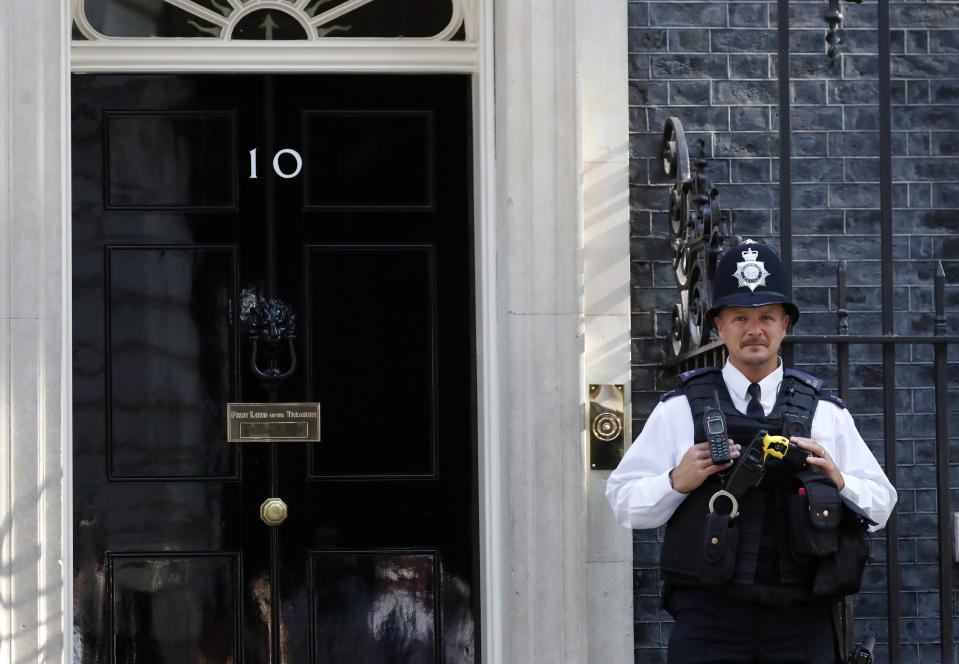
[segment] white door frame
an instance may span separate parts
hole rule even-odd
[[[72,358],[70,228],[70,75],[72,71],[222,71],[465,72],[473,78],[477,378],[482,662],[490,663],[632,661],[630,586],[629,538],[612,528],[608,511],[592,503],[603,478],[587,468],[586,382],[628,382],[628,221],[625,217],[625,126],[595,122],[610,110],[595,107],[616,86],[626,89],[626,5],[618,0],[476,0],[476,43],[344,40],[310,46],[188,42],[160,48],[158,40],[128,40],[116,46],[71,43],[70,1],[0,1],[0,196],[0,513],[0,661],[72,662]],[[613,60],[580,57],[599,34]],[[627,112],[624,94],[615,98],[614,114]],[[622,38],[622,46],[601,37],[611,30]],[[606,249],[590,249],[613,237]],[[602,136],[595,128],[617,126]],[[583,264],[595,258],[595,272]],[[608,80],[600,96],[592,92]]]

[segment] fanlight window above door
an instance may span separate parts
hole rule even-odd
[[[427,39],[441,41],[473,41],[470,7],[475,0],[72,0],[74,40],[114,40],[156,38],[193,38],[227,40],[317,40],[335,38]]]

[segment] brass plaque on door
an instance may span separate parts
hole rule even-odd
[[[227,403],[227,442],[320,442],[320,404],[313,402],[297,402],[295,403]]]

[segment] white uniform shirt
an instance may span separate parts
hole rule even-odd
[[[653,410],[642,431],[608,479],[606,493],[617,520],[623,526],[638,529],[654,528],[664,524],[687,495],[671,489],[668,473],[679,464],[682,456],[694,442],[694,423],[688,399],[683,396],[676,396],[659,403]],[[849,412],[831,401],[821,400],[816,408],[811,427],[811,437],[826,449],[841,472],[845,483],[841,494],[866,511],[878,525],[873,530],[884,526],[897,500],[896,492],[857,430]],[[745,413],[749,397],[746,391],[751,382],[740,371],[727,362],[722,371],[732,402],[739,411]],[[760,381],[761,403],[767,416],[773,409],[783,377],[782,362],[777,369]],[[733,441],[745,445],[750,441]]]

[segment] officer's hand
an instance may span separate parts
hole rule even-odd
[[[789,441],[798,445],[811,453],[807,460],[808,465],[817,472],[830,478],[841,491],[844,486],[844,480],[840,471],[828,452],[821,444],[814,440],[796,436],[792,436]]]
[[[718,465],[713,465],[708,443],[702,443],[691,446],[683,456],[680,462],[670,473],[670,482],[673,489],[681,493],[688,493],[701,486],[708,477],[731,467],[734,460],[740,456],[741,446],[730,439],[730,462]]]

